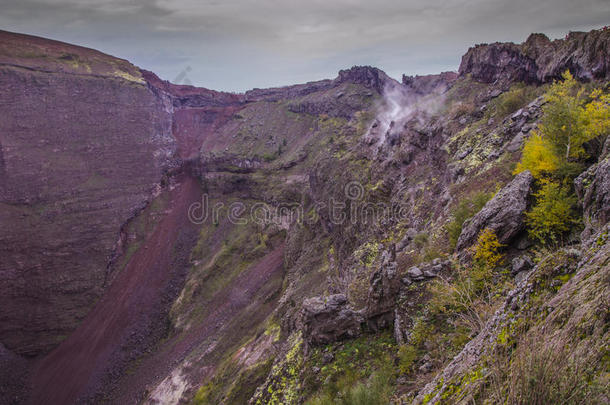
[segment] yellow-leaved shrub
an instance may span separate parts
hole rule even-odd
[[[557,171],[560,164],[560,160],[553,151],[549,141],[538,131],[534,131],[524,146],[521,160],[517,165],[515,171],[515,175],[529,169],[535,179],[539,179],[552,176]]]
[[[504,260],[504,256],[501,252],[503,245],[498,240],[496,233],[491,228],[485,228],[479,235],[476,243],[473,249],[473,256],[476,263],[488,269],[493,269],[502,264]]]
[[[555,82],[546,93],[541,122],[537,131],[533,131],[523,148],[522,157],[515,170],[515,174],[529,169],[536,181],[535,203],[527,216],[527,222],[529,236],[543,243],[561,241],[562,236],[579,223],[575,210],[576,198],[572,189],[573,180],[584,168],[588,152],[599,153],[610,130],[610,95],[597,88],[587,95],[584,88],[567,70],[562,76],[564,80]]]

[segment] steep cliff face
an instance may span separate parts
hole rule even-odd
[[[528,83],[545,83],[559,78],[564,71],[569,69],[575,77],[581,80],[606,79],[610,78],[610,30],[596,30],[587,33],[583,32],[572,32],[563,39],[551,41],[543,34],[532,34],[523,44],[517,45],[510,43],[499,43],[478,45],[472,48],[463,56],[459,71],[461,75],[471,74],[474,79],[487,83],[492,83],[498,81],[509,82],[522,81]]]
[[[226,123],[231,116],[239,110],[244,102],[243,97],[239,95],[214,91],[206,89],[183,85],[177,85],[161,80],[152,72],[142,71],[143,76],[153,91],[161,98],[168,99],[173,108],[171,132],[177,142],[177,153],[181,159],[186,160],[196,158],[203,143],[208,139],[214,137],[214,132],[221,126]]]
[[[0,264],[0,339],[9,349],[21,354],[37,355],[55,346],[71,332],[99,297],[112,267],[111,260],[121,247],[117,245],[121,227],[150,201],[160,185],[164,172],[172,167],[176,144],[171,134],[171,107],[149,89],[136,68],[127,62],[87,49],[37,38],[1,32],[0,37],[0,108],[4,117],[0,125],[0,141],[2,153],[2,182],[0,186],[1,245]]]

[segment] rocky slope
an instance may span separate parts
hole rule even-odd
[[[493,44],[474,47],[464,56],[458,73],[403,78],[401,84],[373,67],[344,69],[332,80],[233,94],[171,84],[126,62],[88,49],[23,35],[0,32],[1,108],[7,118],[0,123],[0,240],[0,369],[0,403],[298,403],[336,399],[344,391],[389,372],[393,403],[456,402],[492,396],[488,361],[511,343],[542,335],[548,344],[559,334],[572,338],[579,333],[571,325],[584,325],[592,338],[579,343],[579,349],[599,353],[607,342],[607,317],[596,302],[605,302],[608,254],[607,229],[609,201],[607,147],[576,180],[586,227],[563,252],[544,255],[525,233],[524,214],[532,204],[533,177],[527,172],[512,176],[523,144],[542,116],[544,86],[568,68],[579,79],[602,89],[608,78],[610,32],[600,29],[554,41],[535,33],[523,44]],[[477,319],[435,311],[445,280],[459,280],[470,265],[473,244],[486,227],[498,234],[508,266],[494,277],[494,300],[478,304]],[[516,333],[511,320],[522,318],[528,326],[533,313],[545,309],[547,328],[540,326]],[[452,243],[449,225],[464,201],[470,212]],[[591,321],[569,302],[577,294],[578,307],[596,316]]]

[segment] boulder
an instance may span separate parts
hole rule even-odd
[[[423,279],[424,275],[421,269],[416,266],[412,266],[414,267],[409,268],[407,272],[408,276],[412,279],[414,280]]]
[[[457,156],[457,159],[462,160],[465,158],[472,152],[473,148],[471,147],[466,147],[465,149],[460,152]]]
[[[462,231],[458,239],[457,246],[457,251],[463,251],[473,245],[476,241],[480,231],[486,228],[490,228],[497,236],[500,243],[505,244],[509,243],[523,230],[524,226],[525,212],[528,205],[528,198],[533,180],[532,174],[528,171],[525,171],[516,176],[512,181],[501,190],[472,218],[464,223]]]
[[[524,271],[530,270],[534,265],[532,260],[528,255],[524,255],[513,258],[511,268],[511,272],[513,276]]]
[[[401,281],[406,285],[410,285],[414,281],[422,281],[428,278],[434,278],[438,276],[440,272],[447,270],[451,268],[451,260],[444,260],[444,261],[438,258],[428,262],[419,264],[408,269],[407,272],[407,276]]]
[[[326,344],[344,339],[357,337],[361,332],[361,325],[364,319],[362,315],[358,312],[353,310],[349,304],[347,298],[344,294],[337,294],[324,297],[315,297],[304,300],[300,316],[300,325],[305,341],[310,345],[319,345]]]
[[[524,142],[526,135],[524,132],[518,132],[506,146],[506,150],[509,152],[515,152],[521,149],[522,146]]]
[[[413,240],[417,234],[417,230],[413,228],[409,228],[405,233],[405,234],[402,240],[398,243],[396,247],[397,251],[401,251],[405,249]]]

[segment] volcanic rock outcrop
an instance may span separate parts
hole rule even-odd
[[[303,302],[302,313],[302,327],[304,338],[311,344],[324,344],[334,342],[343,339],[356,337],[362,333],[361,324],[364,321],[362,315],[352,309],[349,305],[346,296],[342,294],[338,294],[325,297],[316,297],[308,299]]]
[[[582,202],[585,222],[585,228],[583,232],[583,239],[587,239],[593,233],[610,220],[610,154],[606,152],[606,156],[601,158],[599,162],[593,165],[586,171],[581,174],[575,181],[575,187],[579,197]],[[608,140],[605,145],[608,146]]]
[[[502,43],[484,44],[473,47],[463,56],[459,71],[460,75],[470,74],[474,79],[487,83],[499,82],[508,83],[519,81],[530,83],[545,83],[559,78],[564,71],[569,69],[575,77],[581,80],[604,79],[610,78],[610,29],[587,32],[572,32],[562,39],[552,41],[543,34],[533,34],[522,44]]]
[[[492,230],[497,236],[500,243],[506,244],[512,241],[524,228],[525,213],[528,205],[528,199],[533,178],[530,172],[524,171],[515,177],[515,179],[501,190],[484,206],[482,210],[464,224],[463,229],[459,237],[456,248],[460,251],[472,246],[475,242],[480,232],[488,228]]]

